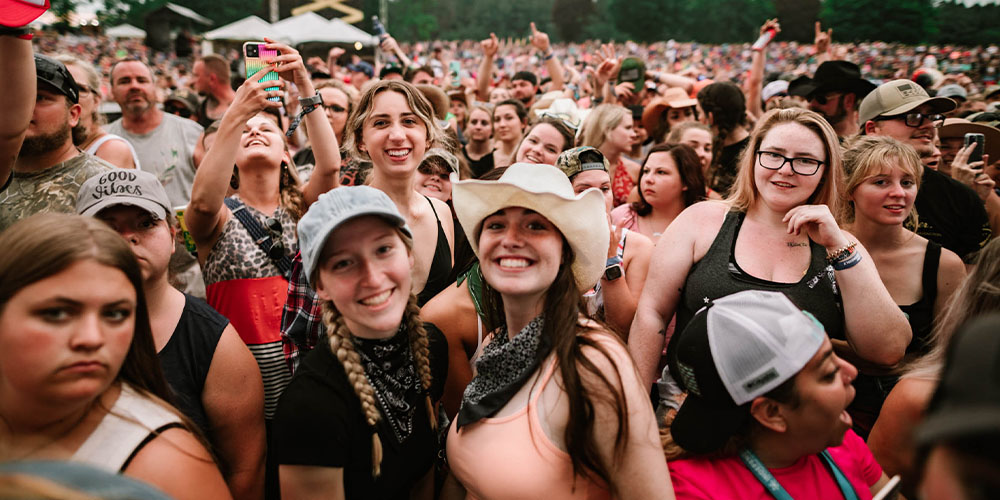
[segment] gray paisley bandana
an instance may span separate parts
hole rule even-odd
[[[536,371],[551,349],[548,339],[542,336],[543,317],[539,316],[533,320],[512,339],[509,338],[506,326],[497,332],[483,351],[476,364],[476,374],[465,390],[462,403],[457,418],[457,428],[461,429],[464,425],[495,415]]]

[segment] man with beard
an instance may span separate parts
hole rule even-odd
[[[230,80],[231,76],[229,66],[226,60],[217,54],[209,54],[196,61],[192,70],[194,82],[193,86],[195,91],[205,96],[198,111],[199,123],[204,127],[221,118],[232,102],[235,96]]]
[[[925,167],[915,205],[920,220],[916,233],[955,252],[968,263],[976,251],[989,242],[992,232],[983,202],[971,188],[936,170]],[[942,97],[930,97],[922,87],[913,81],[902,79],[884,83],[866,96],[861,103],[858,111],[862,134],[889,136],[912,146],[922,158],[935,154],[935,141],[938,127],[944,122],[943,114],[956,108],[955,101]]]
[[[858,105],[876,86],[860,76],[860,68],[851,62],[837,60],[824,62],[817,69],[814,78],[802,77],[792,82],[788,91],[790,95],[800,96],[806,99],[811,110],[821,114],[834,129],[841,140],[857,133],[858,113]]]
[[[57,212],[74,213],[79,189],[84,181],[115,167],[99,158],[81,151],[73,144],[71,130],[78,123],[81,112],[79,102],[79,89],[73,77],[63,64],[49,57],[35,54],[34,59],[37,87],[31,119],[10,175],[4,175],[6,184],[0,188],[0,232],[20,220],[39,212]]]
[[[154,173],[163,185],[173,206],[180,206],[188,204],[195,171],[192,155],[203,128],[196,122],[165,113],[157,107],[154,76],[149,67],[141,61],[132,59],[117,62],[111,69],[111,89],[113,98],[119,105],[122,111],[122,117],[107,126],[107,131],[125,138],[131,142],[139,157],[143,170]]]
[[[157,108],[154,74],[144,62],[134,59],[116,62],[110,71],[112,96],[122,109],[122,117],[107,126],[107,131],[125,138],[131,142],[139,157],[143,170],[155,174],[164,187],[172,207],[185,206],[189,203],[195,171],[193,153],[204,128],[195,121],[168,114]],[[202,298],[206,297],[201,271],[194,256],[185,249],[183,243],[176,243],[176,250],[172,256],[170,265],[171,283],[181,291]]]

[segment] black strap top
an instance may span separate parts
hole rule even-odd
[[[899,306],[906,316],[912,331],[912,339],[906,350],[907,353],[925,354],[930,348],[929,341],[934,319],[934,306],[937,296],[937,276],[942,246],[934,241],[928,241],[925,252],[922,273],[922,298],[914,304]]]
[[[450,274],[452,265],[451,258],[451,252],[443,226],[434,206],[430,199],[425,196],[432,209],[436,219],[438,231],[436,248],[429,271],[428,277],[423,289],[417,296],[418,306],[422,306],[446,287],[451,284]]]
[[[783,283],[764,280],[750,275],[741,269],[734,257],[736,239],[745,216],[744,212],[728,212],[724,222],[710,248],[702,259],[693,265],[683,288],[677,310],[676,332],[681,332],[695,314],[706,302],[744,290],[766,290],[782,292],[799,307],[808,312],[821,322],[830,338],[845,339],[843,306],[832,268],[825,260],[826,252],[822,246],[810,241],[811,257],[809,267],[801,280],[795,283]],[[674,334],[670,344],[679,336]],[[668,346],[668,355],[673,350]]]

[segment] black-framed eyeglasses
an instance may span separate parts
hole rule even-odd
[[[271,246],[268,251],[268,256],[273,260],[280,260],[284,255],[285,251],[285,247],[283,243],[282,236],[283,227],[280,220],[270,217],[266,217],[264,221],[267,230],[271,239]]]
[[[809,176],[816,174],[820,168],[825,162],[811,158],[800,157],[790,158],[776,152],[764,151],[757,151],[758,163],[763,167],[770,170],[780,170],[786,163],[790,164],[793,172],[800,175]]]
[[[346,111],[346,108],[336,104],[331,104],[329,105],[325,104],[321,104],[326,111],[336,113],[342,113]]]
[[[904,121],[905,125],[912,128],[918,128],[922,126],[925,121],[931,121],[935,127],[941,127],[945,118],[943,114],[927,114],[916,112],[897,115],[876,117],[873,121],[883,121],[900,119]]]

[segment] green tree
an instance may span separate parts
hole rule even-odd
[[[817,0],[775,0],[775,11],[781,25],[782,32],[779,36],[781,40],[792,40],[805,43],[811,43],[814,39],[814,23],[818,20],[821,9],[821,2]]]
[[[564,41],[579,41],[585,38],[585,28],[589,23],[595,11],[595,5],[593,0],[554,0],[552,12],[552,21],[555,27],[554,39]]]
[[[615,26],[625,34],[638,41],[648,41],[666,38],[667,27],[680,11],[677,0],[610,0],[610,8]]]
[[[836,41],[892,41],[911,44],[918,44],[932,40],[936,33],[935,13],[931,0],[825,0],[821,14],[821,18],[825,27],[833,27]]]

